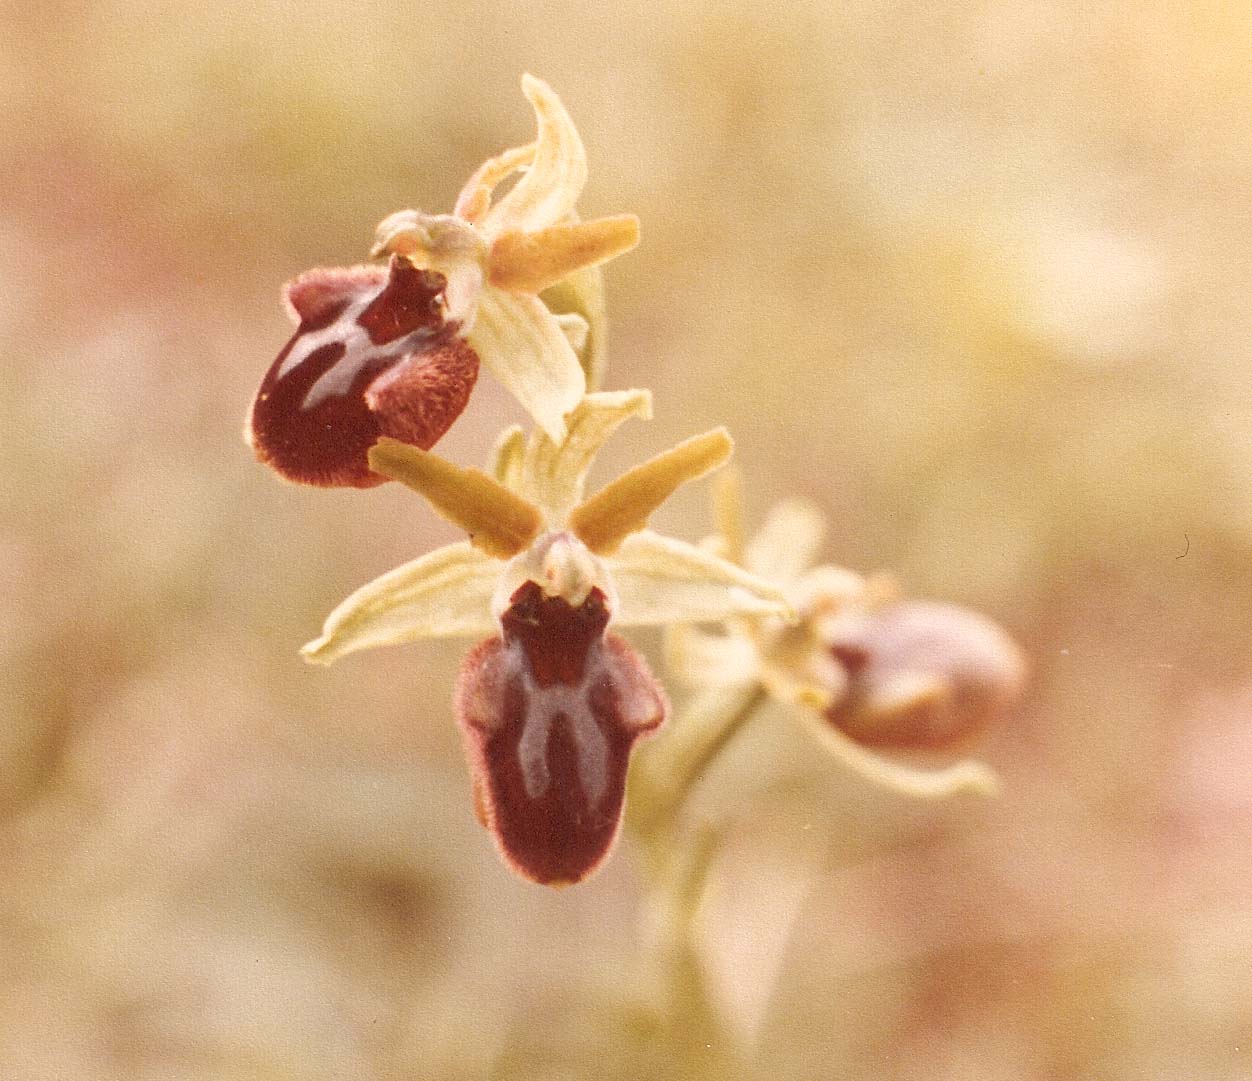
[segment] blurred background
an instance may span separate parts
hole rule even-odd
[[[786,715],[761,715],[704,786],[721,838],[699,924],[699,961],[717,1005],[712,1033],[762,1078],[1228,1080],[1252,1076],[1252,397],[1248,365],[1252,336],[1252,13],[1244,3],[749,3],[469,3],[69,0],[0,8],[0,712],[0,1077],[17,1080],[725,1077],[694,1052],[657,1055],[625,992],[639,954],[639,860],[628,842],[591,882],[556,894],[511,877],[476,824],[448,698],[463,642],[374,651],[318,671],[296,654],[347,591],[454,535],[405,490],[319,492],[279,483],[240,442],[244,410],[289,331],[278,287],[306,267],[360,262],[381,216],[406,206],[447,211],[464,177],[486,156],[532,137],[520,72],[549,79],[581,128],[592,166],[583,213],[638,212],[645,242],[609,268],[610,388],[652,387],[657,419],[624,430],[601,458],[600,479],[685,435],[722,422],[734,431],[754,518],[782,493],[810,496],[830,512],[827,558],[862,571],[893,570],[913,593],[979,608],[1006,624],[1032,658],[1029,697],[983,748],[1006,782],[1003,799],[918,807],[825,763]],[[477,461],[514,408],[487,376],[442,450]],[[693,539],[710,528],[705,488],[666,507],[659,525]]]

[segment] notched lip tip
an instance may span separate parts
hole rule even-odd
[[[577,877],[562,877],[547,879],[536,877],[514,861],[506,859],[506,864],[509,870],[529,883],[548,889],[561,891],[584,883],[596,875],[603,865],[603,861],[598,863]]]
[[[560,891],[584,882],[599,869],[599,863],[580,877],[561,877],[545,878],[531,871],[503,846],[498,836],[496,836],[496,847],[504,867],[511,875],[533,886]],[[492,825],[479,821],[493,836],[497,832]]]

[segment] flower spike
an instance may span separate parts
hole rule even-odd
[[[478,639],[461,664],[452,701],[472,780],[474,809],[510,869],[536,883],[557,887],[582,881],[604,863],[621,829],[632,750],[666,721],[670,702],[644,660],[616,631],[622,626],[665,626],[668,658],[678,676],[702,685],[668,779],[646,781],[638,792],[642,823],[660,822],[734,732],[769,695],[799,710],[835,757],[875,781],[923,798],[994,789],[994,775],[976,762],[923,772],[880,753],[948,750],[1011,705],[1021,687],[1021,656],[999,628],[960,609],[900,601],[893,586],[834,567],[810,568],[825,527],[816,509],[797,500],[780,505],[754,540],[744,536],[741,494],[732,474],[718,488],[718,536],[698,546],[651,531],[648,520],[678,488],[723,466],[734,446],[722,427],[691,437],[586,495],[587,474],[604,442],[627,420],[652,416],[647,390],[601,393],[605,351],[604,264],[639,244],[639,221],[628,213],[584,220],[577,207],[588,177],[586,148],[562,102],[546,83],[526,74],[521,87],[535,117],[535,139],[492,156],[470,175],[448,214],[401,209],[378,224],[371,254],[386,265],[311,270],[288,283],[284,296],[296,330],[266,374],[250,413],[247,435],[259,459],[295,482],[365,488],[393,479],[417,492],[468,538],[423,555],[359,588],[333,610],[302,654],[322,665],[356,651],[428,637],[465,636]],[[501,432],[486,472],[456,465],[431,450],[466,406],[482,364],[494,374],[534,422]],[[688,877],[651,858],[660,877]],[[639,826],[650,852],[660,834]],[[718,634],[690,625],[721,622]]]

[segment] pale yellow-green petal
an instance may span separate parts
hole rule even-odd
[[[798,714],[804,718],[806,727],[819,741],[823,747],[844,765],[871,782],[908,797],[922,799],[943,799],[966,793],[989,797],[997,795],[1000,790],[999,780],[994,771],[982,763],[971,760],[963,760],[945,768],[930,769],[913,766],[900,761],[889,759],[858,744],[828,723],[818,714],[808,710],[797,710]]]
[[[528,74],[522,77],[522,89],[534,109],[538,130],[533,161],[516,185],[481,218],[484,230],[493,236],[508,230],[534,231],[560,222],[573,208],[586,183],[587,175],[586,153],[581,138],[559,98],[545,82]]]
[[[784,584],[791,583],[814,562],[826,532],[824,516],[815,504],[803,499],[788,499],[776,504],[768,514],[764,523],[746,546],[744,565],[754,572]]]
[[[430,637],[489,635],[496,627],[491,615],[490,600],[502,565],[464,541],[439,549],[394,570],[358,589],[334,610],[326,620],[321,636],[304,647],[301,653],[311,662],[327,664],[350,652]]]
[[[568,314],[580,316],[586,323],[587,331],[583,344],[574,348],[585,373],[588,392],[597,391],[602,386],[607,358],[607,308],[604,285],[604,271],[601,265],[580,270],[540,294],[541,298],[551,311],[559,315]]]
[[[651,393],[645,389],[588,394],[566,418],[567,436],[562,442],[555,442],[542,432],[535,433],[531,439],[520,475],[520,493],[543,508],[551,526],[559,526],[582,497],[586,475],[600,449],[621,424],[630,418],[651,419]]]
[[[638,217],[632,214],[621,214],[587,221],[565,221],[535,232],[509,231],[498,236],[492,244],[488,256],[489,280],[494,286],[513,292],[540,293],[581,270],[600,265],[634,248],[640,240],[640,225]]]
[[[586,385],[585,377],[577,356],[556,318],[536,296],[509,293],[486,285],[480,294],[476,319],[467,339],[483,362],[552,439],[559,442],[566,433],[564,417],[584,396]]]
[[[520,484],[526,448],[526,439],[523,429],[518,425],[512,425],[501,432],[497,439],[488,459],[488,473],[499,483],[513,491],[523,495]]]
[[[715,621],[742,614],[790,615],[784,596],[774,586],[693,545],[649,531],[644,531],[628,536],[608,562],[618,597],[615,621],[623,625],[654,625],[681,622]]]
[[[756,681],[760,671],[760,664],[754,643],[745,636],[736,634],[710,634],[687,624],[676,624],[666,628],[664,640],[664,652],[667,674],[689,686],[727,686]]]

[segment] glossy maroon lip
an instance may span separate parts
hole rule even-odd
[[[402,257],[393,257],[388,268],[369,266],[311,271],[289,283],[285,296],[300,325],[268,371],[254,402],[250,423],[251,439],[258,458],[292,481],[324,486],[372,487],[387,480],[369,469],[366,454],[380,436],[388,436],[430,450],[464,409],[477,378],[479,358],[458,333],[460,325],[443,321],[440,299],[446,283],[442,275],[418,269]]]
[[[662,724],[668,709],[666,698],[642,659],[625,641],[605,631],[609,616],[603,592],[595,588],[580,606],[544,594],[537,584],[529,581],[517,590],[501,620],[503,635],[481,642],[464,660],[457,688],[456,709],[474,779],[478,812],[509,864],[521,875],[544,885],[559,885],[580,882],[600,865],[611,850],[620,829],[630,751],[638,738]]]

